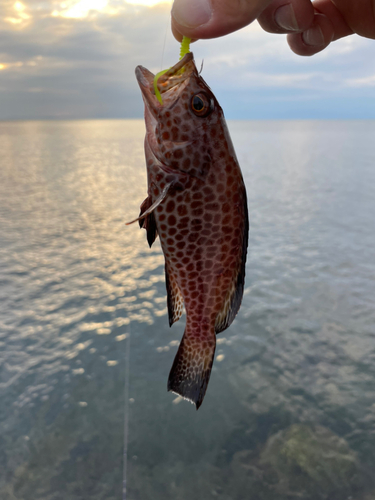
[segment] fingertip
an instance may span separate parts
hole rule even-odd
[[[187,36],[183,34],[182,34],[175,25],[172,17],[171,27],[172,33],[175,39],[180,43],[181,43],[184,36]],[[197,39],[196,38],[192,38],[188,37],[190,38],[190,43],[193,43],[197,41]]]
[[[288,34],[287,41],[292,51],[298,55],[305,56],[311,56],[325,49],[331,42],[334,38],[334,29],[330,20],[324,15],[319,13],[315,13],[313,22],[309,28],[301,33]]]
[[[204,28],[209,22],[212,16],[212,8],[210,0],[174,0],[171,13],[172,17],[172,31],[175,37],[179,40],[184,35],[193,38],[193,34],[202,27]]]
[[[177,23],[175,22],[173,17],[172,16],[171,23],[171,27],[172,33],[175,38],[178,42],[181,42],[183,37],[183,36],[179,30],[178,27]]]
[[[269,6],[264,10],[258,18],[258,22],[264,30],[268,32],[281,34],[282,33],[301,32],[307,29],[313,21],[314,15],[314,9],[310,0],[292,0],[288,3],[285,3],[285,0],[273,0]]]

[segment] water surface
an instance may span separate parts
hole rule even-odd
[[[206,398],[200,410],[166,391],[167,377],[184,328],[185,316],[170,329],[168,325],[163,260],[158,242],[149,250],[144,231],[123,223],[135,217],[146,194],[142,121],[81,121],[73,122],[0,122],[0,466],[0,498],[6,500],[114,500],[122,497],[124,434],[124,417],[128,418],[127,491],[129,500],[246,499],[375,499],[373,472],[375,468],[375,195],[375,151],[373,145],[375,122],[233,122],[229,124],[248,192],[250,219],[250,242],[243,305],[231,328],[219,335],[215,362]],[[125,380],[129,389],[125,402]]]

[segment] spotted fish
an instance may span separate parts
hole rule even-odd
[[[169,375],[168,389],[195,404],[199,409],[205,395],[214,359],[216,336],[230,325],[239,309],[243,294],[248,236],[248,218],[246,192],[243,180],[221,107],[210,89],[197,71],[192,53],[188,54],[158,79],[157,83],[162,103],[156,97],[154,87],[154,75],[141,65],[136,68],[136,76],[144,99],[146,129],[145,146],[148,180],[148,195],[142,204],[138,220],[141,227],[145,228],[150,248],[158,234],[164,255],[169,320],[170,326],[181,317],[184,304],[186,312],[186,328]]]

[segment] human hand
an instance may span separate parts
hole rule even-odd
[[[288,34],[287,40],[292,50],[299,55],[312,55],[323,50],[333,41],[355,33],[368,38],[375,38],[375,0],[316,0],[312,4],[311,0],[174,0],[172,11],[172,30],[175,37],[180,41],[184,35],[194,39],[200,39],[220,37],[240,29],[257,19],[262,28],[269,33]]]

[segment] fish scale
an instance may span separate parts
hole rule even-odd
[[[230,325],[239,309],[243,294],[248,235],[248,218],[245,186],[221,108],[212,92],[197,71],[192,54],[188,54],[159,78],[158,87],[162,97],[162,104],[156,99],[153,85],[154,75],[145,68],[137,66],[136,73],[145,104],[146,137],[145,150],[148,178],[148,196],[141,206],[139,224],[146,229],[150,247],[158,234],[165,259],[166,282],[170,326],[180,318],[184,304],[186,312],[186,328],[169,375],[168,389],[193,402],[198,409],[204,398],[209,380],[216,346],[216,335]]]

